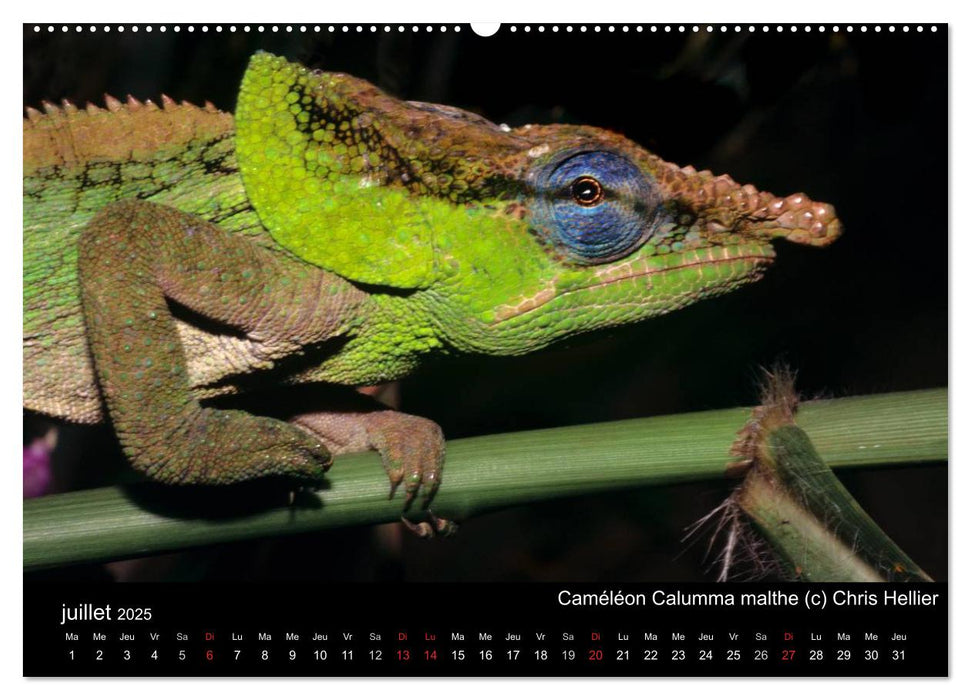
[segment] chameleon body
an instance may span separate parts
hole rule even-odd
[[[841,233],[833,208],[800,194],[781,198],[723,177],[668,163],[619,135],[591,127],[562,125],[503,127],[456,108],[400,101],[349,75],[317,72],[267,53],[258,53],[246,69],[234,115],[164,99],[161,104],[107,98],[106,107],[44,104],[44,113],[28,108],[24,124],[24,407],[84,424],[110,420],[132,465],[155,479],[175,483],[226,483],[274,474],[318,482],[335,451],[379,449],[394,486],[405,482],[408,502],[421,490],[430,499],[440,481],[444,450],[441,433],[432,422],[353,401],[297,412],[289,422],[210,406],[207,400],[260,387],[318,383],[356,387],[402,378],[430,354],[475,353],[510,355],[530,352],[574,334],[648,319],[754,281],[773,260],[772,238],[825,247]]]

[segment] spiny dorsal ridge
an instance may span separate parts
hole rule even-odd
[[[128,94],[123,102],[105,92],[104,97],[104,108],[87,101],[82,108],[70,100],[64,98],[59,105],[47,100],[42,101],[39,109],[25,105],[25,121],[40,126],[45,120],[51,120],[55,123],[65,119],[71,120],[82,117],[92,117],[106,112],[128,114],[143,112],[169,112],[172,119],[190,118],[188,111],[197,113],[192,118],[196,118],[206,114],[218,115],[222,114],[209,100],[201,107],[185,100],[177,102],[167,95],[162,93],[160,103],[150,99],[141,101]]]

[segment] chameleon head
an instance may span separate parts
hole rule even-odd
[[[522,328],[536,325],[546,329],[540,335],[564,336],[574,332],[629,323],[674,310],[756,280],[774,259],[773,239],[784,239],[802,245],[825,247],[841,235],[841,226],[831,205],[815,202],[802,193],[782,198],[748,185],[740,185],[729,177],[670,164],[623,137],[591,127],[557,126],[526,126],[512,132],[531,142],[522,180],[527,184],[518,210],[532,237],[543,245],[547,268],[531,291],[497,307],[488,322],[492,328],[515,328],[514,337],[529,336]]]
[[[826,246],[841,234],[833,209],[799,194],[782,199],[727,178],[672,165],[619,135],[589,127],[554,125],[505,128],[458,109],[398,100],[351,76],[315,72],[269,54],[256,54],[244,78],[236,115],[238,158],[247,193],[266,227],[279,243],[303,259],[357,283],[387,289],[393,336],[407,346],[410,327],[435,341],[412,344],[420,349],[445,344],[459,349],[498,354],[525,353],[575,333],[624,324],[659,315],[756,280],[774,257],[771,241],[779,237],[803,245]]]

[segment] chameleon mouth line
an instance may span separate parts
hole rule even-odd
[[[774,250],[769,246],[758,246],[738,255],[688,262],[663,268],[637,272],[570,290],[558,294],[552,293],[538,300],[534,299],[534,303],[526,308],[520,308],[522,304],[503,313],[499,312],[496,320],[488,325],[495,327],[506,321],[524,316],[541,308],[554,300],[578,293],[605,287],[619,283],[673,271],[715,264],[732,263],[741,261],[750,263],[750,269],[755,270],[771,263],[775,257]],[[713,287],[721,286],[738,278],[733,276],[709,285]]]

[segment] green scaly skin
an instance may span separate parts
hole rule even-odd
[[[618,135],[590,127],[532,125],[509,130],[452,107],[402,102],[351,76],[315,72],[264,52],[254,56],[243,79],[235,116],[186,104],[107,100],[106,108],[45,105],[46,115],[29,108],[24,124],[24,407],[79,422],[111,421],[131,464],[157,480],[174,483],[225,483],[276,474],[316,484],[329,465],[331,452],[379,449],[394,487],[406,483],[406,506],[420,490],[428,502],[441,480],[444,446],[440,430],[433,422],[363,404],[360,396],[295,414],[288,422],[209,407],[205,399],[258,387],[316,382],[354,387],[389,381],[406,375],[430,354],[473,353],[514,356],[578,333],[631,323],[672,311],[756,280],[774,257],[771,238],[824,247],[841,233],[833,208],[796,194],[784,199],[723,177],[672,165]],[[581,214],[603,217],[607,208],[634,225],[635,240],[618,254],[588,257],[563,242]],[[573,184],[553,190],[548,175],[575,156],[584,161],[608,153],[627,178],[582,192]]]

